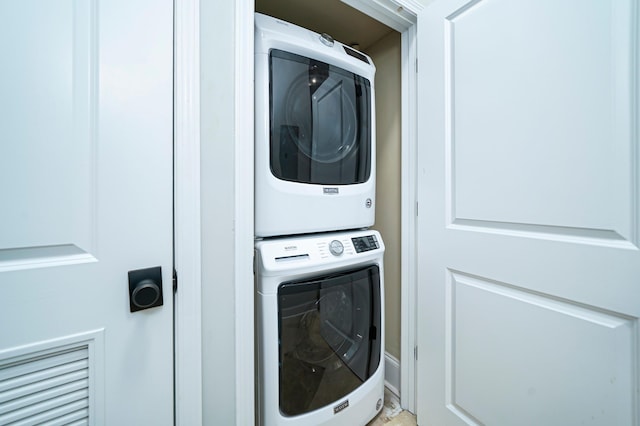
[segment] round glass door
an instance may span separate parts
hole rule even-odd
[[[297,182],[319,184],[351,184],[365,182],[369,178],[371,166],[371,93],[369,80],[329,64],[278,50],[271,50],[270,58],[270,162],[273,175],[280,179]]]
[[[280,409],[283,414],[290,416],[302,414],[333,403],[356,389],[375,373],[380,362],[381,346],[380,333],[381,321],[379,268],[373,266],[307,281],[282,283],[278,289],[279,359],[279,391]]]

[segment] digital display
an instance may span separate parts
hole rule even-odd
[[[365,252],[379,248],[378,243],[374,235],[356,238],[352,238],[353,245],[357,253]]]

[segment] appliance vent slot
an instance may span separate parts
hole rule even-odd
[[[347,54],[368,64],[370,63],[366,56],[359,52],[353,49],[343,46],[344,49]]]
[[[89,349],[87,345],[73,347],[38,353],[0,361],[0,425],[69,425],[67,424],[80,425],[88,424],[89,418]]]

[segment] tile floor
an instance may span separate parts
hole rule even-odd
[[[392,392],[385,388],[385,403],[383,408],[376,418],[375,418],[366,426],[416,426],[416,416],[409,412],[402,409],[398,399]]]

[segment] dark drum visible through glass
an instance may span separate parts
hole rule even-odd
[[[362,183],[369,179],[371,168],[371,93],[370,82],[365,78],[335,66],[294,54],[273,49],[270,53],[270,162],[272,174],[279,179],[296,182],[316,184],[343,185]]]
[[[335,402],[352,392],[374,374],[380,362],[381,345],[380,338],[380,284],[379,269],[376,265],[307,281],[288,282],[281,284],[278,289],[279,363],[279,392],[280,410],[284,415],[291,416],[306,413]]]

